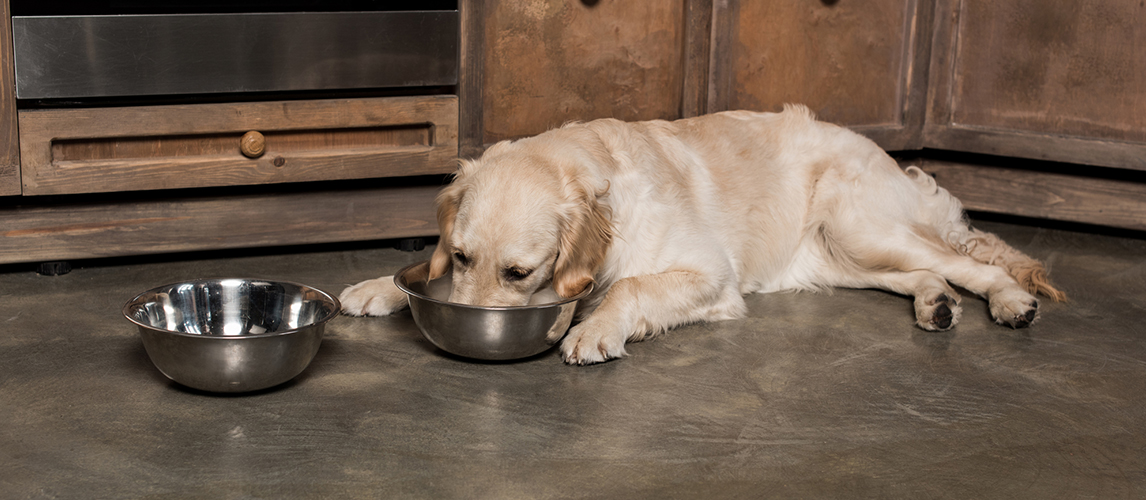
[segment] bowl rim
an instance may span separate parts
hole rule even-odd
[[[436,299],[427,295],[411,290],[401,282],[402,277],[414,268],[429,264],[430,260],[424,260],[406,266],[394,274],[393,280],[395,285],[409,296],[413,296],[423,300],[437,304],[466,309],[489,311],[537,310],[562,306],[582,299],[588,296],[595,289],[595,283],[590,283],[587,288],[574,296],[557,301],[540,304],[530,304],[519,306],[482,306],[458,303]]]
[[[137,326],[170,335],[186,337],[235,341],[245,339],[252,339],[273,337],[293,334],[301,330],[323,325],[341,314],[342,307],[338,298],[319,288],[293,281],[257,278],[220,277],[222,278],[200,278],[177,281],[154,287],[139,293],[122,307],[121,312],[126,319]],[[285,284],[315,291],[332,302],[333,307],[330,313],[310,324],[290,329],[266,333],[243,335],[204,335],[173,331],[140,322],[129,314],[129,310],[142,303],[140,299],[145,295],[178,285],[228,281],[232,280],[245,281],[254,281]]]

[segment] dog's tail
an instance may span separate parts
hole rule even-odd
[[[1053,286],[1049,281],[1046,268],[1043,263],[1026,255],[1010,246],[994,234],[971,228],[961,243],[961,252],[983,263],[1003,267],[1031,294],[1041,294],[1057,302],[1062,302],[1067,299],[1066,294]]]

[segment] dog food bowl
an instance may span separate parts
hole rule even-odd
[[[269,388],[291,380],[307,367],[319,349],[325,324],[339,314],[340,304],[336,298],[320,290],[296,283],[251,279],[207,279],[168,284],[142,293],[122,307],[124,316],[138,327],[147,353],[157,368],[170,379],[191,388],[213,392],[244,392]]]
[[[572,321],[578,301],[592,292],[591,286],[574,297],[562,299],[550,289],[535,295],[534,302],[540,298],[547,302],[534,305],[507,307],[488,307],[459,304],[447,301],[452,285],[449,275],[428,282],[428,260],[404,268],[394,276],[395,284],[408,295],[412,315],[421,332],[431,343],[445,351],[463,357],[484,360],[509,360],[529,357],[546,351],[564,336]]]

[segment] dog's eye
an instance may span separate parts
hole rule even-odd
[[[505,277],[507,281],[517,281],[522,280],[526,278],[531,275],[533,271],[528,269],[524,269],[516,267],[510,267],[505,270]]]
[[[458,263],[463,266],[468,266],[469,262],[469,258],[465,254],[461,252],[454,252],[453,256]]]

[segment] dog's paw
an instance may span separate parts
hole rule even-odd
[[[990,311],[996,323],[1017,329],[1026,327],[1033,323],[1038,317],[1038,301],[1034,296],[1018,288],[1014,288],[993,294],[989,298]]]
[[[608,360],[622,357],[626,355],[624,347],[626,340],[626,336],[620,329],[604,327],[601,321],[595,321],[591,318],[573,327],[563,341],[561,347],[564,361],[569,364],[585,365],[603,362]]]
[[[944,331],[953,328],[958,322],[961,316],[962,310],[959,304],[961,298],[957,295],[941,292],[927,300],[922,296],[916,297],[915,306],[918,326],[927,331]]]
[[[392,276],[368,280],[346,288],[339,296],[343,313],[352,316],[384,316],[389,315],[400,310],[408,305],[407,295],[395,286]]]

